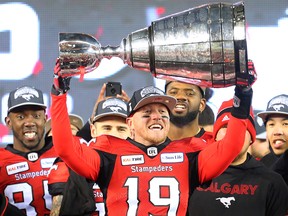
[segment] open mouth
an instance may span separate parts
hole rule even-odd
[[[181,111],[186,110],[187,106],[184,104],[176,104],[176,106],[174,108],[175,111]]]
[[[275,140],[273,141],[273,145],[276,149],[280,148],[286,143],[285,140],[281,140],[283,139],[279,140]]]
[[[29,139],[34,139],[32,138],[36,137],[36,132],[26,132],[25,131],[24,136]]]
[[[154,124],[150,126],[149,125],[149,129],[154,130],[162,130],[163,128],[163,126],[159,124]]]

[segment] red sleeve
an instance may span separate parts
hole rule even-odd
[[[198,167],[199,181],[202,183],[210,180],[216,177],[226,170],[227,168],[240,152],[244,143],[246,130],[247,130],[247,119],[238,119],[232,116],[231,117],[227,127],[227,131],[225,137],[220,141],[211,143],[199,153],[198,160]]]
[[[61,161],[62,162],[58,162],[51,167],[49,171],[48,178],[48,184],[60,183],[61,182],[66,183],[69,177],[69,171],[65,163]]]
[[[66,105],[66,101],[67,95],[65,94],[57,96],[51,94],[52,99],[51,114],[51,118],[52,134],[53,144],[57,153],[62,160],[73,170],[77,173],[89,179],[96,180],[97,178],[100,167],[100,157],[96,151],[89,147],[80,143],[80,138],[73,136],[71,131],[69,118]]]
[[[59,161],[53,165],[50,169],[48,175],[48,190],[50,195],[52,196],[63,195],[65,188],[65,186],[67,182],[70,175],[68,168],[64,162],[60,161]]]

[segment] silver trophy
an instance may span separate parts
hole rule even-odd
[[[81,33],[59,33],[59,54],[62,76],[71,76],[88,73],[96,69],[103,58],[119,57],[129,66],[139,70],[151,72],[154,77],[167,80],[175,80],[207,87],[213,87],[218,88],[231,86],[237,84],[248,85],[247,50],[244,5],[243,1],[234,4],[224,3],[216,3],[208,4],[193,8],[153,21],[150,26],[133,32],[121,41],[120,45],[115,47],[111,46],[102,47],[100,43],[90,35]]]

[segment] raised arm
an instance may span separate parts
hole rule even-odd
[[[236,157],[240,152],[244,143],[246,130],[247,130],[247,125],[252,99],[252,95],[253,93],[252,88],[247,89],[242,87],[236,86],[233,106],[231,110],[231,117],[228,124],[226,134],[224,138],[220,141],[212,143],[199,153],[198,161],[199,181],[202,183],[208,181],[217,176],[221,174],[230,164]]]
[[[56,151],[61,159],[73,170],[77,173],[87,178],[95,180],[98,175],[100,164],[100,158],[97,152],[90,148],[85,145],[80,144],[80,138],[73,136],[70,127],[70,123],[66,103],[67,91],[69,90],[70,78],[63,78],[58,76],[58,72],[60,71],[60,66],[57,60],[54,70],[54,81],[51,92],[52,101],[51,112],[52,137],[54,146]]]
[[[247,64],[248,68],[247,78],[248,82],[245,86],[241,85],[235,85],[235,92],[233,100],[233,106],[231,110],[231,117],[227,127],[227,131],[225,137],[221,141],[215,142],[211,144],[206,148],[199,153],[198,162],[198,171],[199,179],[200,183],[211,180],[221,174],[230,164],[237,156],[240,152],[244,143],[248,120],[251,106],[252,102],[253,91],[251,87],[257,79],[257,74],[252,60],[249,60]]]

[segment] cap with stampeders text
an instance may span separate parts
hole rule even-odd
[[[288,115],[288,95],[282,94],[274,97],[268,102],[267,106],[266,111],[264,111],[257,113],[257,117],[258,116],[262,119],[264,123],[267,121],[267,117],[272,114],[275,114]]]
[[[148,86],[135,91],[132,97],[128,103],[128,116],[130,116],[133,112],[142,107],[148,104],[156,103],[160,103],[166,106],[169,110],[171,112],[174,108],[176,104],[176,100],[174,97],[166,95],[163,91],[153,86]]]
[[[34,106],[38,106],[44,109],[46,109],[46,105],[44,104],[44,100],[42,91],[31,86],[23,86],[21,87],[16,89],[10,92],[8,100],[8,113],[12,111],[14,110],[12,109],[18,108],[22,106],[32,105]]]
[[[93,121],[94,122],[103,117],[108,116],[117,116],[125,118],[127,117],[127,103],[124,101],[118,98],[109,98],[107,99],[99,102],[99,103],[97,106],[97,107]]]

